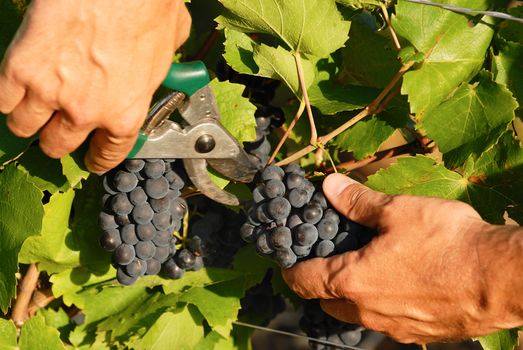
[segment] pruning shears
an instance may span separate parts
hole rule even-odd
[[[186,171],[190,179],[196,188],[208,197],[223,204],[235,206],[240,204],[238,198],[232,194],[221,189],[209,177],[207,166],[209,165],[219,173],[231,180],[245,183],[252,182],[254,176],[258,169],[238,142],[220,123],[220,114],[211,88],[209,74],[203,62],[199,61],[172,64],[167,76],[162,85],[174,91],[163,98],[151,109],[139,135],[138,140],[127,158],[161,158],[182,159]],[[183,123],[179,123],[169,120],[170,115],[177,109],[183,119]]]

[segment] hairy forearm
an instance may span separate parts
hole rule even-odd
[[[485,292],[485,297],[483,306],[489,319],[483,322],[489,322],[499,329],[507,329],[523,325],[523,300],[521,296],[523,292],[523,279],[520,274],[523,269],[523,228],[516,226],[503,226],[486,224],[478,235],[477,245],[474,252],[479,260],[480,276]]]

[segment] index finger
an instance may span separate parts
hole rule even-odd
[[[328,258],[317,258],[301,262],[288,269],[283,269],[282,274],[284,279],[291,289],[301,297],[305,299],[350,299],[351,289],[355,287],[355,282],[352,276],[358,264],[359,254],[357,251],[345,253]]]

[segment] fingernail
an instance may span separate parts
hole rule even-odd
[[[340,174],[333,174],[328,176],[325,180],[323,184],[323,188],[324,192],[334,196],[338,196],[349,186],[353,184],[358,184],[358,182],[352,179],[347,176]]]

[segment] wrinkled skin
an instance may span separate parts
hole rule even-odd
[[[52,0],[33,0],[27,13],[0,66],[0,112],[7,114],[7,125],[16,136],[29,137],[39,132],[40,146],[49,157],[59,158],[75,150],[95,130],[85,162],[91,172],[102,173],[114,167],[123,160],[133,146],[139,130],[144,121],[154,92],[166,75],[174,52],[188,38],[191,20],[183,0]]]
[[[320,298],[323,309],[334,317],[347,322],[360,324],[368,328],[385,333],[401,342],[422,344],[437,341],[455,340],[484,335],[523,324],[523,303],[520,296],[523,289],[523,281],[519,272],[523,264],[522,230],[516,226],[497,226],[486,224],[472,207],[461,202],[432,198],[399,195],[390,196],[374,191],[339,174],[333,174],[324,181],[324,193],[335,208],[349,219],[379,229],[380,234],[364,248],[325,259],[314,259],[299,263],[292,268],[284,271],[284,278],[292,289],[304,299]]]

